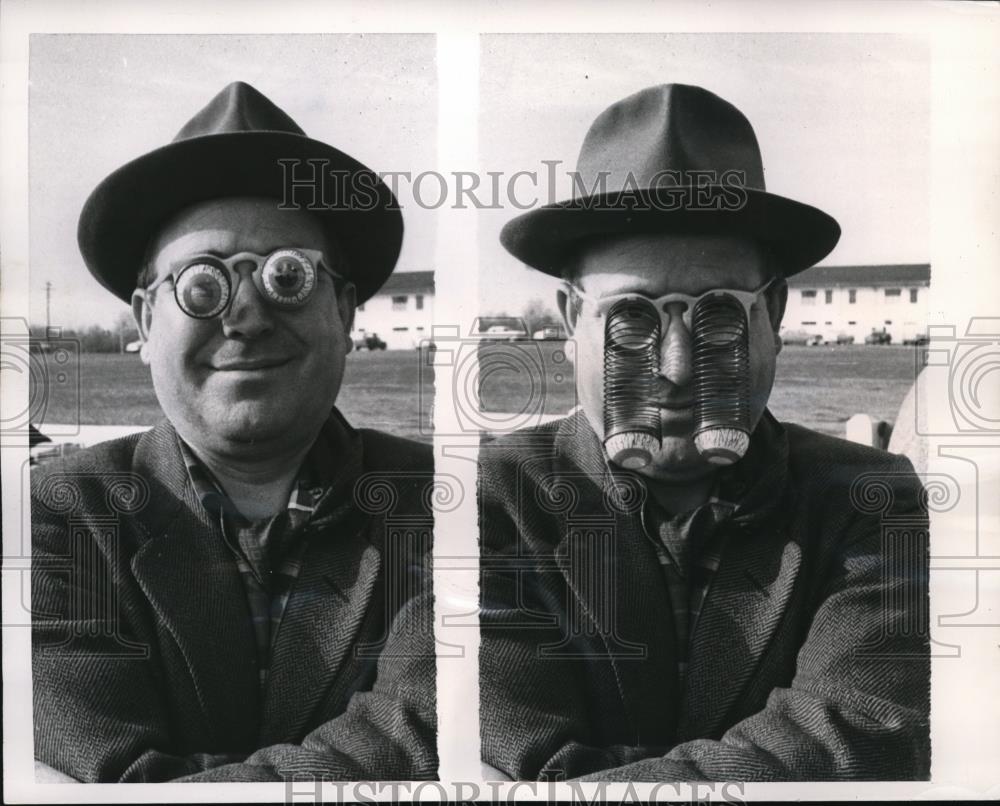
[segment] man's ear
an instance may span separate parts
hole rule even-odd
[[[787,281],[783,278],[778,278],[770,286],[766,294],[768,315],[774,336],[776,354],[780,352],[782,347],[782,341],[779,334],[781,324],[786,308],[788,292]]]
[[[355,286],[351,283],[347,281],[337,295],[337,304],[342,323],[345,329],[344,331],[347,343],[347,353],[353,349],[353,340],[349,337],[352,331],[356,307],[356,291]]]
[[[574,298],[572,291],[572,287],[567,283],[563,283],[557,292],[557,306],[569,338],[573,336],[578,315],[578,303]]]
[[[148,292],[144,289],[137,289],[132,293],[131,303],[132,315],[137,327],[141,343],[140,356],[144,363],[149,364],[148,346],[147,348],[152,317],[152,307]]]

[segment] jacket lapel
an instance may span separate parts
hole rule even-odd
[[[641,517],[645,488],[626,475],[612,474],[604,460],[604,449],[581,413],[565,421],[557,436],[556,479],[572,479],[578,496],[576,509],[568,515],[567,527],[556,551],[556,562],[584,612],[590,619],[612,663],[626,714],[635,730],[635,744],[662,744],[676,721],[676,656],[669,598],[655,551],[643,532]]]
[[[782,621],[800,569],[801,551],[799,544],[789,539],[786,520],[782,514],[791,510],[787,482],[787,441],[783,428],[766,412],[752,438],[750,451],[722,480],[724,496],[740,502],[726,525],[728,540],[693,633],[679,735],[679,739],[715,735],[751,679]]]
[[[255,656],[254,639],[243,586],[231,554],[225,546],[219,529],[195,498],[172,428],[164,422],[142,437],[135,453],[135,471],[150,484],[149,505],[133,520],[145,539],[133,555],[131,566],[135,578],[154,609],[162,628],[170,633],[186,664],[205,722],[203,729],[221,745],[234,736],[251,736],[257,719],[255,670],[242,662]]]
[[[313,533],[303,559],[301,574],[295,583],[273,647],[270,676],[264,700],[261,742],[265,744],[293,740],[300,735],[317,705],[325,698],[332,683],[351,659],[359,631],[372,602],[381,563],[380,553],[364,533],[364,525],[353,517],[348,529],[333,533],[320,531],[321,527],[309,527]]]
[[[325,430],[311,460],[324,468],[321,475],[332,480],[331,488],[305,528],[306,549],[273,645],[269,678],[264,697],[261,744],[295,741],[305,732],[316,709],[327,700],[331,687],[340,674],[352,669],[351,663],[362,626],[374,606],[382,563],[384,518],[364,513],[354,504],[354,486],[370,457],[364,446],[363,433],[352,430],[334,409],[335,417]]]
[[[781,622],[798,574],[801,556],[798,544],[787,540],[780,527],[772,527],[771,532],[750,534],[738,532],[732,535],[701,611],[692,642],[679,735],[681,739],[697,736],[714,736],[729,711],[751,679]]]

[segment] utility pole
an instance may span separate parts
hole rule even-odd
[[[50,314],[50,304],[52,284],[49,280],[45,283],[46,299],[46,325],[44,337],[46,344],[50,338],[51,327]]]

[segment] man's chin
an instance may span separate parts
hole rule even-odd
[[[271,407],[237,405],[218,413],[207,422],[208,438],[224,443],[249,446],[284,438],[291,441],[294,435],[301,427],[302,423],[290,421],[285,410],[276,411]]]

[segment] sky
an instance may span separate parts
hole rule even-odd
[[[126,35],[36,34],[31,37],[29,64],[30,254],[31,322],[45,322],[45,282],[52,281],[51,321],[54,326],[75,327],[95,323],[110,324],[128,308],[93,281],[80,256],[76,241],[77,220],[86,197],[106,175],[129,160],[171,141],[177,131],[225,85],[237,79],[250,83],[288,113],[310,137],[330,143],[378,171],[423,171],[435,162],[437,101],[434,35],[417,34],[247,35]],[[424,270],[434,267],[434,227],[425,220],[429,214],[412,203],[406,183],[399,184],[406,230],[398,270]]]
[[[649,85],[670,82],[701,84],[737,106],[751,121],[761,146],[768,190],[820,207],[839,220],[844,234],[827,264],[928,262],[929,205],[930,65],[927,42],[912,36],[869,34],[483,34],[480,39],[478,118],[478,164],[468,168],[483,177],[492,170],[508,178],[522,169],[539,173],[539,199],[569,197],[567,171],[573,168],[588,125],[608,105]],[[76,224],[83,201],[101,179],[124,162],[168,142],[186,121],[229,81],[247,80],[288,112],[309,135],[343,149],[378,171],[407,171],[414,175],[437,169],[437,73],[434,35],[112,35],[33,35],[30,52],[30,265],[32,322],[44,322],[45,282],[52,282],[52,324],[71,327],[112,321],[128,308],[97,285],[84,266],[76,245]],[[523,267],[498,245],[500,227],[520,212],[502,199],[498,208],[477,213],[479,311],[519,315],[532,299],[552,300],[555,281]],[[407,231],[397,271],[435,269],[435,182],[427,181],[418,190],[404,180],[397,185]],[[549,187],[543,159],[561,161],[556,187]],[[449,179],[449,204],[457,198],[454,179]]]

